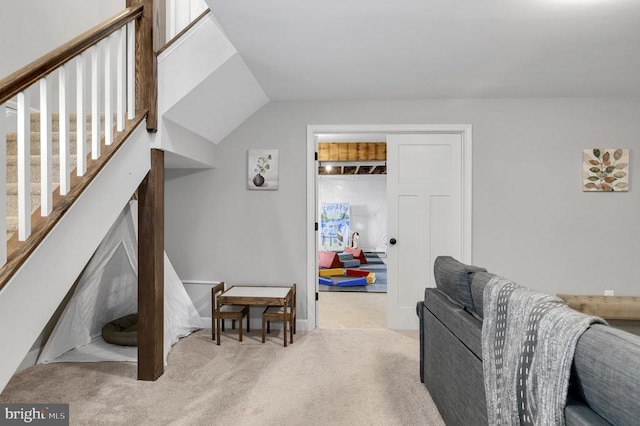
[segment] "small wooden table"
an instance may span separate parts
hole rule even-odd
[[[262,306],[280,306],[285,307],[291,302],[292,296],[292,287],[249,286],[232,286],[219,295],[217,299],[217,306],[218,312],[223,305],[239,305]],[[284,346],[287,347],[287,322],[285,319],[284,326]],[[220,318],[218,318],[215,325],[218,336],[220,336],[221,322]],[[221,339],[217,338],[217,345],[221,344]]]

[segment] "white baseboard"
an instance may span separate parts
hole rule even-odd
[[[197,280],[182,280],[182,283],[188,285],[192,284],[197,285],[203,285],[211,287],[214,285],[219,284],[221,281],[198,280]]]

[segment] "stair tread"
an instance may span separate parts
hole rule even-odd
[[[7,136],[8,140],[11,136],[12,139],[15,138],[17,139],[17,131],[9,131],[8,133],[7,131]],[[30,133],[33,138],[34,135],[38,135],[42,132],[38,131],[31,131]],[[73,135],[74,137],[77,133],[77,130],[69,130],[69,135]],[[87,135],[92,135],[92,131],[88,130],[84,133]],[[56,135],[60,133],[57,131],[52,131],[52,135]]]
[[[8,154],[6,157],[7,161],[7,165],[17,165],[18,155],[16,154]],[[39,164],[41,159],[41,155],[39,154],[30,154],[29,156],[32,163],[36,162]],[[60,156],[61,155],[57,154],[53,154],[52,156],[52,160],[58,160],[59,162]],[[69,154],[70,158],[74,158],[74,159],[78,156],[75,154]]]
[[[6,189],[7,199],[7,238],[16,232],[18,227],[17,207],[18,183],[11,181],[17,179],[18,156],[16,152],[18,135],[17,131],[6,132],[6,147],[7,177]],[[30,195],[32,213],[40,208],[40,198],[42,190],[39,169],[41,164],[40,118],[40,112],[32,112],[30,116],[29,159],[31,171]],[[59,113],[52,113],[50,122],[51,126],[51,136],[53,179],[52,190],[56,190],[59,186],[59,171],[60,165],[59,144],[60,140],[59,125]],[[69,121],[68,133],[69,139],[69,163],[70,169],[74,169],[77,164],[78,125],[76,112],[68,114]],[[91,142],[95,133],[92,130],[93,118],[91,113],[87,113],[83,132],[88,155],[91,150]],[[99,131],[101,144],[104,144],[105,127],[105,115],[102,111],[99,115],[100,127]],[[118,133],[116,129],[117,113],[113,112],[113,134],[115,138]]]
[[[7,192],[8,196],[9,194],[16,195],[18,191],[18,183],[7,183]],[[39,183],[30,183],[31,189],[31,194],[41,194],[41,184]],[[54,183],[52,187],[58,186],[58,183]]]
[[[31,117],[32,119],[41,117],[40,116],[40,112],[38,111],[35,111],[31,112]],[[53,119],[55,119],[59,118],[59,113],[57,112],[52,112],[51,115]],[[72,118],[77,118],[77,113],[75,112],[71,112],[67,114],[67,115]],[[92,116],[92,114],[87,112],[85,115],[88,118]],[[99,115],[104,118],[104,112],[101,112]],[[116,115],[115,111],[113,114]]]

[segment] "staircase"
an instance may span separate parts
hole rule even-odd
[[[151,138],[143,123],[137,126],[108,162],[104,163],[97,174],[83,191],[57,220],[56,224],[11,278],[10,282],[0,291],[0,336],[3,341],[3,362],[0,366],[0,389],[2,389],[21,363],[53,314],[123,208],[149,171]],[[40,167],[38,159],[34,167]],[[32,156],[35,149],[32,142]]]
[[[18,175],[17,166],[18,162],[17,149],[17,132],[8,132],[6,149],[7,167],[7,240],[17,231],[18,223]],[[30,163],[31,193],[31,213],[36,212],[40,208],[41,200],[41,169],[40,114],[35,112],[31,114]],[[57,190],[59,185],[60,169],[59,142],[59,119],[58,114],[52,114],[52,130],[51,134],[52,144],[52,167],[53,189]],[[69,150],[70,154],[69,167],[73,172],[77,163],[77,132],[72,130],[69,134]],[[85,145],[90,148],[92,135],[91,130],[91,116],[87,116],[85,131]],[[70,114],[70,129],[77,129],[77,114]],[[103,129],[104,117],[101,117],[101,127]]]
[[[152,103],[148,93],[131,93],[143,100],[142,105],[126,93],[126,113],[135,110],[135,118],[130,116],[122,143],[108,159],[89,163],[93,177],[76,179],[82,188],[59,200],[63,207],[40,222],[51,226],[46,233],[33,232],[41,239],[32,238],[24,243],[17,243],[17,145],[15,132],[7,133],[7,203],[9,248],[26,259],[16,268],[11,268],[11,258],[4,268],[11,271],[10,279],[0,290],[0,338],[3,348],[0,366],[0,392],[30,352],[49,320],[131,196],[139,187],[151,169],[150,149],[162,150],[166,154],[165,167],[174,159],[174,167],[213,167],[216,144],[256,111],[268,102],[268,98],[212,16],[209,12],[206,17],[181,35],[180,40],[158,56],[157,111],[152,115],[151,126],[158,133],[149,133],[143,122],[144,111],[151,111]],[[154,14],[142,14],[142,4],[131,7],[87,37],[69,43],[63,55],[77,54],[110,28],[122,27],[118,30],[127,33],[127,40],[135,40],[130,31],[133,20],[146,21]],[[40,114],[31,114],[30,142],[31,210],[35,216],[40,205]],[[138,67],[130,73],[128,69],[124,80],[143,81],[153,74],[144,67]],[[77,131],[69,133],[70,170],[77,165]],[[52,153],[59,154],[58,118],[54,115],[52,119]],[[59,156],[54,155],[52,161],[53,192],[57,192],[59,177]],[[135,50],[135,57],[148,57],[148,50],[135,45],[125,48],[125,57]],[[9,98],[9,85],[0,86],[5,89],[4,99],[0,98],[0,108]],[[76,130],[76,116],[70,113],[69,130]],[[87,126],[86,148],[90,149],[91,135]],[[88,53],[85,62],[85,71],[90,72],[90,58]],[[203,93],[213,94],[205,97],[209,104],[202,108]],[[120,94],[117,81],[112,84]],[[127,87],[145,87],[128,83]],[[28,70],[40,70],[39,65]],[[85,86],[89,94],[89,85],[87,80]]]

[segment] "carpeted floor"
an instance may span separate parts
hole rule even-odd
[[[386,257],[386,253],[372,252],[365,252],[367,263],[359,266],[361,267],[355,269],[367,270],[375,273],[376,277],[375,283],[364,286],[350,286],[346,287],[321,285],[318,286],[320,291],[329,292],[362,292],[385,293],[387,292],[387,278]],[[331,277],[332,280],[339,281],[342,279],[348,279],[354,277]]]
[[[252,331],[241,344],[231,335],[224,336],[221,347],[211,341],[210,329],[205,329],[181,340],[173,348],[164,374],[157,382],[141,382],[136,380],[136,364],[115,362],[38,365],[17,373],[0,396],[0,402],[70,403],[70,425],[288,425],[370,425],[391,426],[444,424],[425,387],[419,380],[419,343],[416,333],[405,333],[379,329],[317,329],[312,332],[299,332],[293,345],[283,348],[281,336],[271,336],[266,344],[260,344],[260,331]]]
[[[353,292],[344,293],[330,292],[320,292],[318,308],[316,312],[319,326],[323,328],[374,328],[387,329],[387,294],[383,293]]]

